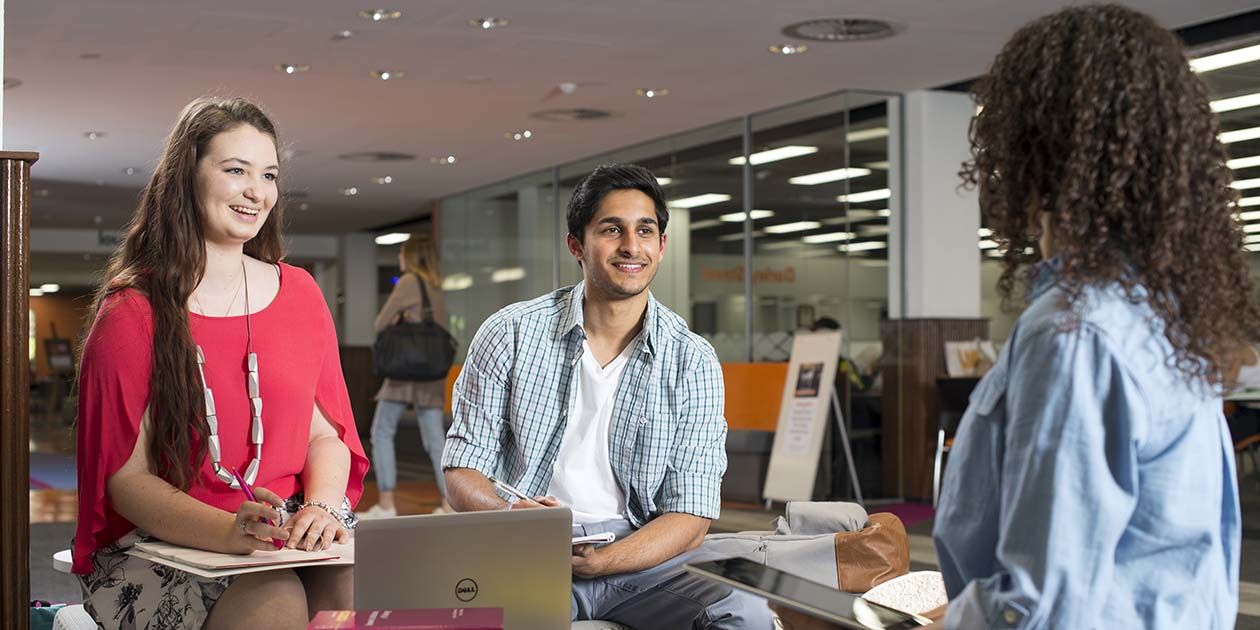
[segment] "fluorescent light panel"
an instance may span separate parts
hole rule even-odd
[[[846,137],[849,143],[854,143],[888,137],[890,131],[885,127],[874,128],[849,132]]]
[[[743,222],[745,219],[745,212],[738,212],[721,215],[719,218],[722,222]],[[752,220],[757,220],[774,216],[774,211],[755,209],[750,212]]]
[[[670,185],[673,181],[673,179],[669,177],[656,177],[658,185],[662,187]]]
[[[981,238],[987,238],[992,236],[992,230],[985,228],[978,228],[978,236]]]
[[[471,275],[464,273],[456,273],[448,276],[443,280],[442,287],[444,291],[456,291],[468,289],[473,285],[473,279]]]
[[[1260,234],[1252,234],[1244,238],[1244,242],[1249,244],[1254,243],[1260,243]]]
[[[729,201],[732,197],[727,194],[707,193],[700,195],[675,199],[667,202],[668,206],[673,207],[687,209]]]
[[[744,236],[743,232],[737,232],[729,234],[718,237],[716,240],[726,242],[743,240]],[[765,232],[759,231],[754,231],[751,235],[755,238],[765,235]]]
[[[814,146],[790,145],[750,154],[750,161],[753,166],[816,153],[819,148]],[[727,160],[730,165],[744,165],[745,161],[743,155]]]
[[[851,240],[855,236],[855,232],[845,232],[836,232],[808,235],[801,239],[804,243],[813,244],[826,243]]]
[[[375,238],[375,243],[378,245],[393,245],[402,243],[406,241],[410,238],[410,235],[405,233],[390,233],[380,235]]]
[[[1252,128],[1242,129],[1233,131],[1223,132],[1218,137],[1222,143],[1227,144],[1260,138],[1260,127],[1254,127]]]
[[[886,248],[887,244],[882,241],[869,241],[865,242],[853,243],[838,245],[837,250],[841,252],[853,252],[877,250]]]
[[[1254,179],[1238,180],[1231,183],[1231,187],[1238,190],[1245,190],[1257,188],[1260,188],[1260,178],[1252,178]]]
[[[1227,167],[1235,170],[1260,166],[1260,156],[1251,156],[1249,157],[1232,159],[1227,161]]]
[[[1201,73],[1260,60],[1260,44],[1248,47],[1232,50],[1191,60],[1190,64],[1193,71]]]
[[[799,185],[815,185],[860,177],[868,175],[872,172],[868,169],[860,168],[841,168],[822,172],[815,173],[789,178],[789,183]]]
[[[1246,212],[1243,212],[1238,215],[1239,220],[1246,222],[1255,221],[1260,220],[1260,211],[1250,211]]]
[[[526,271],[520,267],[507,268],[495,269],[491,274],[491,281],[495,283],[501,283],[514,281],[522,279],[526,276]]]
[[[998,247],[998,243],[992,240],[988,239],[983,239],[978,242],[978,246],[980,250],[994,249]]]
[[[46,283],[48,284],[43,284],[39,287],[41,291],[46,294],[50,293],[54,293],[59,292],[60,288],[59,284],[53,283]]]
[[[763,250],[773,251],[777,250],[796,249],[804,247],[804,245],[797,241],[780,241],[761,244],[758,247]]]
[[[884,225],[875,225],[871,226],[863,226],[859,227],[859,232],[864,236],[884,236],[889,234],[891,230],[890,226]]]
[[[1260,205],[1260,197],[1245,197],[1247,198],[1241,198],[1238,202],[1239,207],[1248,207],[1253,206]]]
[[[1260,232],[1260,223],[1251,223],[1243,226],[1243,231],[1248,234]]]
[[[1255,107],[1260,105],[1260,93],[1254,93],[1212,101],[1210,105],[1213,112],[1219,113]]]
[[[836,198],[838,202],[859,203],[887,199],[891,197],[891,189],[885,188],[854,193],[847,195],[841,195]]]
[[[823,225],[817,221],[798,221],[789,223],[767,226],[764,228],[765,232],[772,234],[780,234],[817,229]]]
[[[690,229],[694,231],[716,226],[722,225],[723,222],[715,219],[707,219],[705,220],[697,221],[690,224]]]

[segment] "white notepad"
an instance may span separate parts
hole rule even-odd
[[[135,556],[197,575],[210,578],[277,569],[319,565],[323,566],[350,565],[354,564],[353,543],[332,545],[328,551],[309,551],[290,549],[271,551],[257,551],[247,555],[228,554],[189,548],[162,542],[141,542],[127,552]]]
[[[605,532],[603,533],[577,537],[572,537],[572,545],[587,544],[605,544],[613,542],[616,538],[615,532]]]

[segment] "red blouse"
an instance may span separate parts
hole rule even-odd
[[[321,292],[309,273],[282,262],[280,291],[269,305],[250,316],[254,351],[258,354],[264,430],[263,450],[256,484],[286,498],[300,490],[314,405],[318,405],[351,451],[351,467],[346,495],[353,506],[359,500],[368,463],[357,433],[341,367],[334,324]],[[91,573],[91,555],[136,527],[114,511],[106,491],[107,480],[120,469],[133,452],[141,420],[149,402],[152,361],[153,318],[149,302],[140,292],[126,289],[105,299],[85,344],[80,371],[77,440],[79,515],[73,549],[74,573]],[[243,472],[251,459],[250,412],[245,365],[247,332],[245,317],[209,317],[189,313],[191,335],[205,354],[204,376],[215,397],[223,466],[234,466]],[[235,512],[243,500],[243,494],[217,479],[207,456],[187,494],[224,511]]]

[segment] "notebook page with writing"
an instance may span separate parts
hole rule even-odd
[[[336,560],[341,556],[338,547],[344,546],[335,546],[327,551],[308,551],[292,549],[286,549],[275,551],[257,551],[248,555],[227,554],[190,548],[163,542],[138,542],[132,551],[140,552],[151,559],[178,568],[193,568],[212,571],[283,565],[291,565],[299,563],[319,563]]]

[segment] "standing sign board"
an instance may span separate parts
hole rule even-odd
[[[829,331],[813,333],[798,333],[795,337],[768,469],[763,496],[768,501],[811,500],[829,412],[833,408],[835,374],[838,367],[841,345],[841,331]]]

